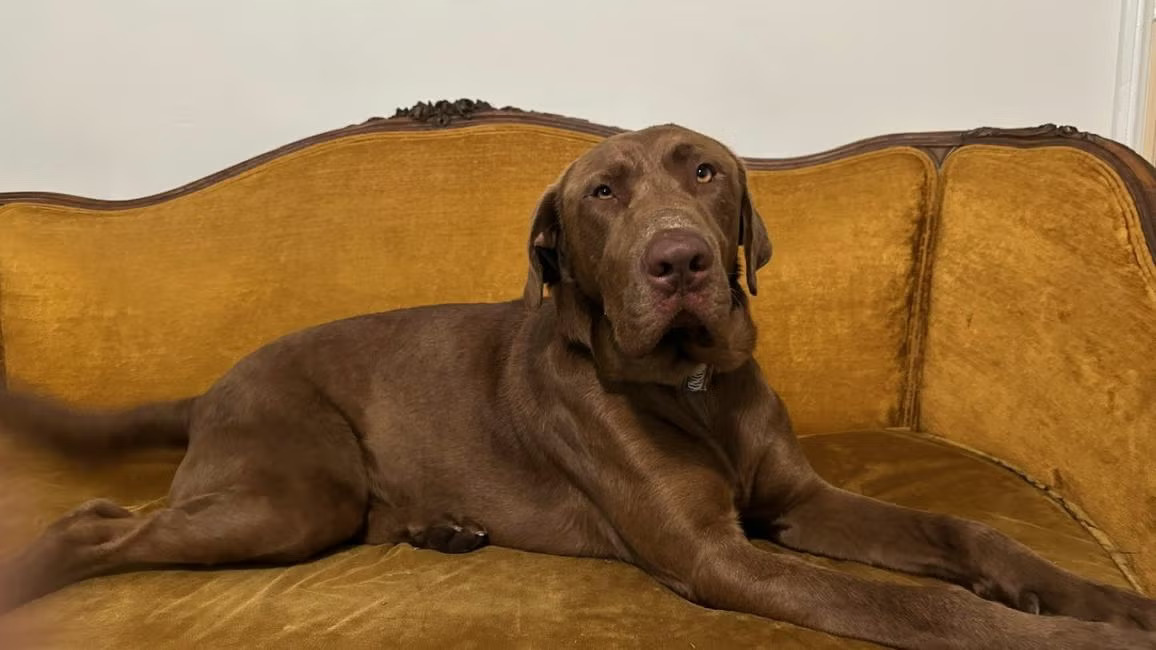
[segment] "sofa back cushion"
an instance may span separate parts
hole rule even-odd
[[[526,238],[530,215],[543,189],[601,137],[584,131],[522,123],[498,123],[437,130],[382,130],[339,135],[283,154],[195,190],[159,200],[78,206],[29,199],[0,205],[0,339],[8,384],[89,405],[121,405],[199,393],[246,353],[287,332],[355,314],[429,303],[509,300],[520,296],[526,273]],[[893,148],[818,165],[787,168],[752,163],[751,186],[775,245],[775,258],[763,271],[754,311],[761,330],[758,355],[772,382],[784,394],[800,431],[877,427],[895,423],[906,380],[907,303],[912,290],[917,242],[933,191],[934,165],[917,149]]]
[[[937,227],[921,393],[922,428],[998,457],[1040,479],[1082,507],[1118,541],[1149,586],[1156,586],[1156,468],[1156,430],[1156,269],[1142,230],[1141,216],[1124,179],[1102,158],[1073,147],[1014,148],[970,145],[952,153],[945,162],[941,219]],[[1126,486],[1134,498],[1120,498]]]

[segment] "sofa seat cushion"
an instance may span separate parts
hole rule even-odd
[[[46,646],[91,649],[136,647],[379,648],[684,647],[733,647],[799,649],[875,647],[752,616],[706,609],[684,601],[632,567],[617,562],[547,556],[497,548],[452,556],[405,546],[345,548],[304,565],[223,570],[172,570],[125,574],[79,583],[19,610],[10,622],[28,631],[48,633]],[[980,520],[1016,538],[1067,569],[1109,584],[1127,586],[1127,581],[1093,535],[1048,496],[1011,471],[969,453],[915,434],[875,431],[805,436],[801,442],[818,471],[839,486],[891,502]],[[17,448],[0,436],[0,511],[6,514],[0,554],[25,541],[44,523],[87,498],[104,495],[147,509],[160,504],[177,456],[145,453],[126,458],[116,467],[76,467],[38,451]],[[874,578],[910,582],[933,582],[854,564],[812,558],[814,562]],[[786,552],[766,543],[770,552]]]

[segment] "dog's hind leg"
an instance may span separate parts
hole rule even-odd
[[[59,520],[15,557],[0,561],[0,613],[79,580],[112,573],[169,566],[211,566],[241,563],[290,563],[300,561],[354,538],[366,523],[367,479],[353,431],[333,413],[274,403],[275,408],[225,410],[212,414],[192,436],[190,447],[174,479],[168,508],[140,516],[106,500],[91,501]]]
[[[90,501],[51,525],[41,536],[19,554],[0,565],[0,613],[69,584],[92,577],[127,571],[176,565],[209,566],[244,562],[289,563],[304,560],[351,537],[362,522],[362,513],[353,508],[337,523],[332,510],[324,515],[330,526],[303,525],[309,513],[294,510],[294,504],[284,502],[275,495],[238,492],[205,495],[140,517],[107,500]]]

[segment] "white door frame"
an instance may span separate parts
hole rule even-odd
[[[1146,121],[1148,70],[1151,28],[1156,15],[1154,11],[1156,0],[1121,0],[1121,13],[1114,105],[1111,138],[1128,146],[1137,151],[1143,151]]]

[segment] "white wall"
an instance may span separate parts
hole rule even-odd
[[[371,1],[203,0],[171,3],[152,0],[9,0],[0,9],[0,191],[41,190],[123,199],[169,189],[287,142],[424,99],[471,97],[628,127],[673,121],[714,134],[748,156],[784,156],[816,152],[860,138],[896,131],[969,128],[982,125],[1023,126],[1053,121],[1108,135],[1112,125],[1121,7],[1119,0],[639,0]]]

